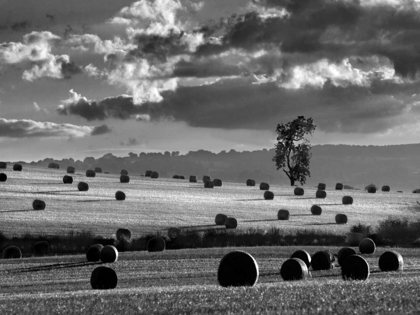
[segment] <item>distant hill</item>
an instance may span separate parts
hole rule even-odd
[[[214,178],[219,178],[226,181],[245,182],[249,177],[259,182],[264,182],[289,185],[289,181],[283,171],[277,170],[273,161],[274,149],[264,150],[238,152],[233,150],[216,153],[204,150],[192,151],[180,156],[179,152],[151,153],[130,154],[126,157],[117,157],[110,153],[100,158],[86,157],[83,161],[70,159],[56,160],[48,158],[29,164],[47,167],[50,162],[57,162],[63,170],[70,165],[75,166],[77,170],[85,170],[97,167],[102,167],[103,171],[119,174],[122,168],[128,170],[130,174],[139,175],[150,169],[158,171],[161,177],[171,177],[175,175],[196,175],[200,178],[204,175],[208,175]],[[380,187],[384,185],[390,185],[392,190],[412,190],[420,187],[420,144],[411,144],[409,145],[370,146],[336,145],[316,145],[312,147],[312,157],[310,167],[311,175],[306,184],[312,186],[322,182],[327,184],[327,188],[332,188],[338,182],[362,189],[369,184],[373,183]]]

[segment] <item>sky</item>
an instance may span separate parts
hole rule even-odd
[[[238,151],[274,148],[276,124],[286,123],[300,116],[312,117],[317,128],[309,139],[312,144],[388,145],[420,142],[420,2],[415,0],[163,0],[75,0],[67,1],[45,0],[0,0],[0,161],[35,161],[49,157],[82,159],[87,156],[100,157],[107,153],[124,156],[131,152],[179,151],[183,153],[201,149],[217,152],[233,149]]]

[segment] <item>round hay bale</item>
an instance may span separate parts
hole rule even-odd
[[[391,251],[387,251],[382,254],[379,259],[379,266],[380,270],[384,272],[393,271],[402,271],[404,267],[403,259],[402,255],[399,252],[392,250]]]
[[[369,186],[367,190],[369,194],[370,193],[376,193],[377,188],[373,186]]]
[[[151,177],[152,171],[151,170],[147,170],[145,173],[146,178],[147,177]]]
[[[324,183],[319,183],[318,186],[318,188],[316,189],[321,190],[325,190],[326,188],[326,184]]]
[[[101,257],[101,252],[104,246],[101,244],[95,244],[91,246],[87,249],[86,256],[88,262],[93,262],[100,261]]]
[[[358,246],[360,242],[364,237],[364,233],[352,232],[348,234],[346,238],[346,243],[351,246]]]
[[[33,210],[45,210],[46,206],[46,203],[44,201],[37,199],[35,199],[32,204]]]
[[[255,186],[256,183],[255,180],[251,179],[248,179],[246,182],[246,186]]]
[[[291,256],[291,258],[298,258],[302,260],[306,264],[307,268],[309,268],[311,264],[311,257],[309,253],[307,251],[303,250],[296,250]]]
[[[385,192],[390,192],[390,186],[386,185],[385,185],[383,186],[382,187],[382,191]]]
[[[306,264],[302,259],[298,258],[290,258],[283,263],[280,270],[280,274],[284,281],[287,281],[302,280],[306,278],[309,272],[308,273],[308,268]]]
[[[258,265],[254,258],[248,253],[243,251],[232,251],[224,256],[221,260],[219,264],[217,276],[218,281],[220,285],[224,287],[237,286],[253,286],[257,283],[258,279],[259,273]]]
[[[154,179],[160,178],[159,177],[159,176],[158,172],[154,171],[153,171],[150,177]]]
[[[127,198],[126,197],[125,193],[121,191],[117,191],[115,194],[115,199],[119,201],[123,201]]]
[[[75,167],[69,166],[67,168],[67,173],[71,173],[71,174],[75,173]]]
[[[171,178],[175,179],[179,179],[179,176],[177,175],[173,175],[173,177]]]
[[[88,191],[89,189],[89,185],[85,182],[79,182],[78,185],[78,190],[81,191]]]
[[[204,183],[204,187],[207,188],[214,188],[214,182],[209,180],[210,181],[205,181]]]
[[[341,268],[341,273],[344,280],[366,280],[369,276],[370,272],[369,265],[366,260],[362,257],[358,255],[349,255],[343,262]]]
[[[14,164],[13,167],[13,171],[22,171],[22,165],[20,164]]]
[[[6,259],[18,259],[22,258],[22,254],[21,249],[17,246],[11,245],[13,246],[7,246],[3,251],[3,258]]]
[[[157,252],[164,251],[166,247],[166,244],[165,239],[159,236],[157,236],[148,240],[146,246],[148,252]]]
[[[263,182],[261,183],[260,184],[260,190],[269,190],[270,187],[268,183]]]
[[[331,253],[327,251],[317,251],[311,258],[311,265],[313,270],[329,270],[333,268],[333,261]]]
[[[278,220],[289,220],[290,216],[290,212],[289,211],[284,209],[280,209],[278,212]]]
[[[4,173],[0,173],[0,182],[4,182],[7,181],[7,175]]]
[[[97,173],[102,173],[102,168],[98,167],[95,167],[94,171]]]
[[[132,235],[130,230],[128,229],[122,228],[118,228],[116,232],[116,239],[119,240],[124,237],[125,238],[129,240],[131,240]]]
[[[112,245],[107,245],[102,248],[100,256],[100,260],[105,263],[113,263],[117,261],[118,257],[118,251],[116,247]]]
[[[0,162],[0,169],[6,169],[7,167],[7,163],[5,162]]]
[[[215,187],[221,187],[222,185],[222,180],[220,179],[214,179],[213,182]]]
[[[344,186],[342,183],[336,183],[335,189],[338,190],[343,190]]]
[[[340,249],[337,256],[338,256],[338,261],[339,265],[342,265],[344,261],[347,257],[351,255],[355,255],[356,253],[356,251],[352,248],[348,247],[344,247]]]
[[[178,237],[181,233],[181,229],[174,227],[172,227],[168,229],[168,236],[170,239],[174,239]]]
[[[264,192],[264,199],[267,200],[273,200],[274,198],[274,193],[270,191],[268,191],[268,190]]]
[[[322,213],[322,208],[320,206],[316,205],[312,205],[311,209],[311,213],[314,215],[321,215]]]
[[[206,175],[204,175],[202,181],[203,179],[203,183],[207,182],[205,181],[210,181],[211,179],[211,177]]]
[[[344,214],[337,214],[335,217],[335,222],[338,224],[347,224],[347,222],[348,220],[346,215]]]
[[[129,183],[130,181],[130,177],[127,175],[121,175],[120,178],[120,183]]]
[[[343,195],[342,200],[343,205],[349,205],[353,204],[353,198],[350,196],[344,196]]]
[[[179,179],[181,180],[185,180],[185,177],[183,175],[179,175]]]
[[[96,172],[93,170],[87,170],[86,173],[86,177],[94,177],[96,176]]]
[[[301,187],[296,187],[294,190],[294,195],[299,196],[303,196],[304,194],[304,189]]]
[[[50,252],[50,247],[48,242],[46,241],[37,241],[39,242],[35,242],[33,246],[33,252],[35,256],[45,256],[49,254]]]
[[[225,225],[226,229],[236,229],[238,224],[236,219],[232,217],[228,217],[225,221]]]
[[[325,190],[317,190],[316,193],[316,198],[321,199],[325,199],[327,195]]]
[[[52,162],[48,164],[48,168],[57,169],[61,168],[60,167],[58,163]]]
[[[372,239],[368,238],[363,238],[359,244],[359,250],[361,254],[373,254],[376,250],[376,245],[374,241]]]
[[[225,225],[226,221],[228,217],[227,215],[223,214],[217,214],[215,218],[215,224],[218,225]]]
[[[90,281],[92,288],[93,289],[98,289],[102,290],[113,289],[117,287],[118,279],[116,272],[111,268],[104,266],[100,266],[96,268],[92,272],[91,276]]]
[[[189,182],[196,183],[197,181],[197,176],[193,175],[190,175],[189,180]]]
[[[397,191],[397,193],[403,193],[403,191]]]
[[[66,184],[72,184],[73,182],[73,177],[68,175],[64,175],[63,179],[63,183]]]
[[[120,175],[128,175],[128,171],[124,169],[122,169],[120,173]]]

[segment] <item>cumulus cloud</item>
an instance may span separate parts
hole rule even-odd
[[[35,111],[38,112],[42,112],[46,114],[49,114],[49,111],[45,108],[40,107],[36,102],[33,103]]]
[[[111,128],[110,128],[105,124],[102,125],[93,127],[91,134],[93,136],[106,134],[112,132]]]

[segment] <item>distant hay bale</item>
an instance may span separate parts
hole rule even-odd
[[[117,287],[118,279],[116,272],[111,268],[104,266],[100,266],[96,268],[92,272],[91,276],[90,281],[92,289],[97,289],[104,290],[113,289]]]
[[[7,163],[5,162],[0,162],[0,169],[6,169],[7,167]]]
[[[94,171],[97,173],[102,173],[102,168],[98,167],[95,167]]]
[[[344,280],[366,280],[369,276],[370,272],[369,265],[365,259],[361,256],[357,255],[349,255],[343,262],[341,266],[341,273]]]
[[[121,236],[117,241],[116,247],[119,252],[125,252],[130,250],[133,242],[131,238],[130,239],[124,236]]]
[[[152,171],[151,170],[147,170],[145,173],[146,178],[147,177],[151,177]]]
[[[207,188],[214,188],[214,184],[213,181],[208,180],[210,181],[205,181],[204,183],[204,187]]]
[[[344,196],[343,195],[342,200],[343,205],[349,205],[353,204],[353,198],[350,196]]]
[[[85,182],[79,182],[78,185],[78,190],[81,191],[88,191],[89,189],[89,185]]]
[[[311,213],[314,215],[321,215],[322,213],[322,208],[318,205],[312,205],[311,209]]]
[[[305,250],[296,250],[291,256],[291,258],[298,258],[305,262],[305,263],[308,269],[309,268],[311,264],[311,255]]]
[[[0,173],[0,182],[4,182],[7,181],[7,175],[4,173]]]
[[[190,175],[189,180],[189,182],[196,183],[197,181],[197,176],[193,175]]]
[[[218,225],[225,225],[226,221],[228,217],[228,216],[224,214],[220,214],[220,213],[216,215],[215,220],[215,224]]]
[[[38,241],[34,243],[33,248],[33,254],[36,256],[44,256],[49,255],[50,251],[50,246],[48,242],[46,241]]]
[[[57,169],[61,168],[60,167],[58,163],[52,162],[48,164],[48,168]]]
[[[226,229],[236,229],[238,224],[236,219],[232,217],[228,217],[225,221],[225,225]]]
[[[33,210],[45,210],[46,206],[46,203],[44,201],[37,199],[35,199],[32,204]]]
[[[170,227],[168,230],[168,236],[170,239],[174,239],[178,237],[181,233],[181,229],[174,227]]]
[[[278,220],[289,220],[290,216],[290,212],[289,211],[284,209],[280,209],[277,214]]]
[[[236,250],[228,253],[221,260],[218,268],[217,279],[219,283],[222,287],[239,286],[253,286],[258,282],[259,272],[258,265],[254,258],[248,253],[243,251]]]
[[[294,190],[294,195],[299,196],[303,196],[304,194],[304,189],[301,187],[296,187]]]
[[[121,175],[120,178],[120,183],[129,183],[130,181],[130,177],[127,175]]]
[[[175,179],[179,179],[179,175],[173,175],[173,177],[171,178]]]
[[[404,264],[402,255],[398,252],[393,250],[389,251],[387,251],[382,254],[379,259],[379,266],[380,270],[384,272],[393,271],[402,271],[404,268]]]
[[[18,259],[22,258],[22,254],[21,250],[18,246],[10,245],[12,246],[7,246],[3,251],[2,255],[3,259]]]
[[[93,170],[87,170],[86,173],[86,177],[94,177],[96,176],[96,172]]]
[[[220,179],[214,179],[213,182],[215,187],[221,187],[222,185],[222,180]]]
[[[148,252],[157,252],[164,251],[166,247],[166,244],[165,239],[159,236],[155,236],[147,241],[146,246]]]
[[[203,179],[203,183],[205,183],[207,181],[211,181],[211,177],[206,175],[204,175],[202,181]]]
[[[403,191],[397,191],[397,193],[403,193]]]
[[[126,197],[125,193],[121,191],[117,191],[115,194],[115,199],[119,201],[123,201],[127,198]]]
[[[313,270],[329,270],[333,268],[333,259],[332,254],[328,251],[317,251],[311,258],[311,265]]]
[[[269,192],[268,190],[264,192],[264,196],[263,194],[265,200],[273,200],[274,198],[274,193],[270,191]]]
[[[95,244],[91,246],[90,246],[87,251],[86,254],[86,258],[88,262],[93,262],[100,261],[101,257],[101,252],[104,246],[101,244]]]
[[[183,175],[179,175],[179,179],[181,180],[185,180],[185,177]]]
[[[359,246],[360,241],[364,238],[364,233],[352,232],[348,234],[346,238],[346,243],[351,246]]]
[[[158,172],[154,171],[153,171],[150,177],[154,179],[160,178],[159,177],[159,176]]]
[[[72,184],[73,182],[73,177],[68,175],[64,175],[63,179],[63,183],[66,184]]]
[[[270,187],[268,183],[263,182],[261,183],[260,184],[260,190],[269,190]]]
[[[382,189],[380,189],[384,192],[390,192],[390,186],[386,185],[382,186]]]
[[[20,164],[14,164],[13,167],[13,171],[22,171],[22,165]]]
[[[68,166],[67,169],[67,173],[72,173],[70,174],[75,173],[75,167],[71,166]]]
[[[307,265],[306,264],[302,259],[298,258],[290,258],[283,263],[280,270],[280,274],[284,281],[290,281],[301,280],[305,279],[308,275],[309,274]]]
[[[326,184],[324,183],[319,183],[318,186],[318,188],[316,189],[321,190],[325,190],[326,188]]]
[[[352,248],[348,247],[344,247],[340,249],[337,256],[338,256],[338,261],[339,265],[342,265],[344,261],[348,256],[356,254],[356,251]]]
[[[124,237],[125,238],[129,240],[131,240],[132,236],[132,234],[130,230],[125,228],[118,228],[116,232],[116,239],[119,240]]]
[[[117,261],[118,257],[118,251],[116,247],[112,245],[105,245],[101,251],[100,258],[101,261],[105,263],[113,263]]]
[[[256,183],[255,180],[251,179],[247,179],[246,184],[246,186],[255,186]]]
[[[361,240],[359,244],[359,250],[361,254],[373,254],[376,250],[376,245],[374,241],[370,238],[365,238]]]
[[[343,190],[344,186],[342,183],[336,183],[335,189],[338,190]]]
[[[316,193],[316,198],[321,199],[325,199],[327,196],[327,194],[325,190],[317,190]]]
[[[337,224],[347,224],[347,222],[348,220],[346,215],[344,214],[338,214],[335,216],[335,220]]]
[[[372,184],[371,184],[367,186],[366,185],[365,190],[369,192],[367,193],[376,193],[377,188],[376,185]]]
[[[120,175],[128,175],[128,171],[124,169],[122,169],[120,173]]]

